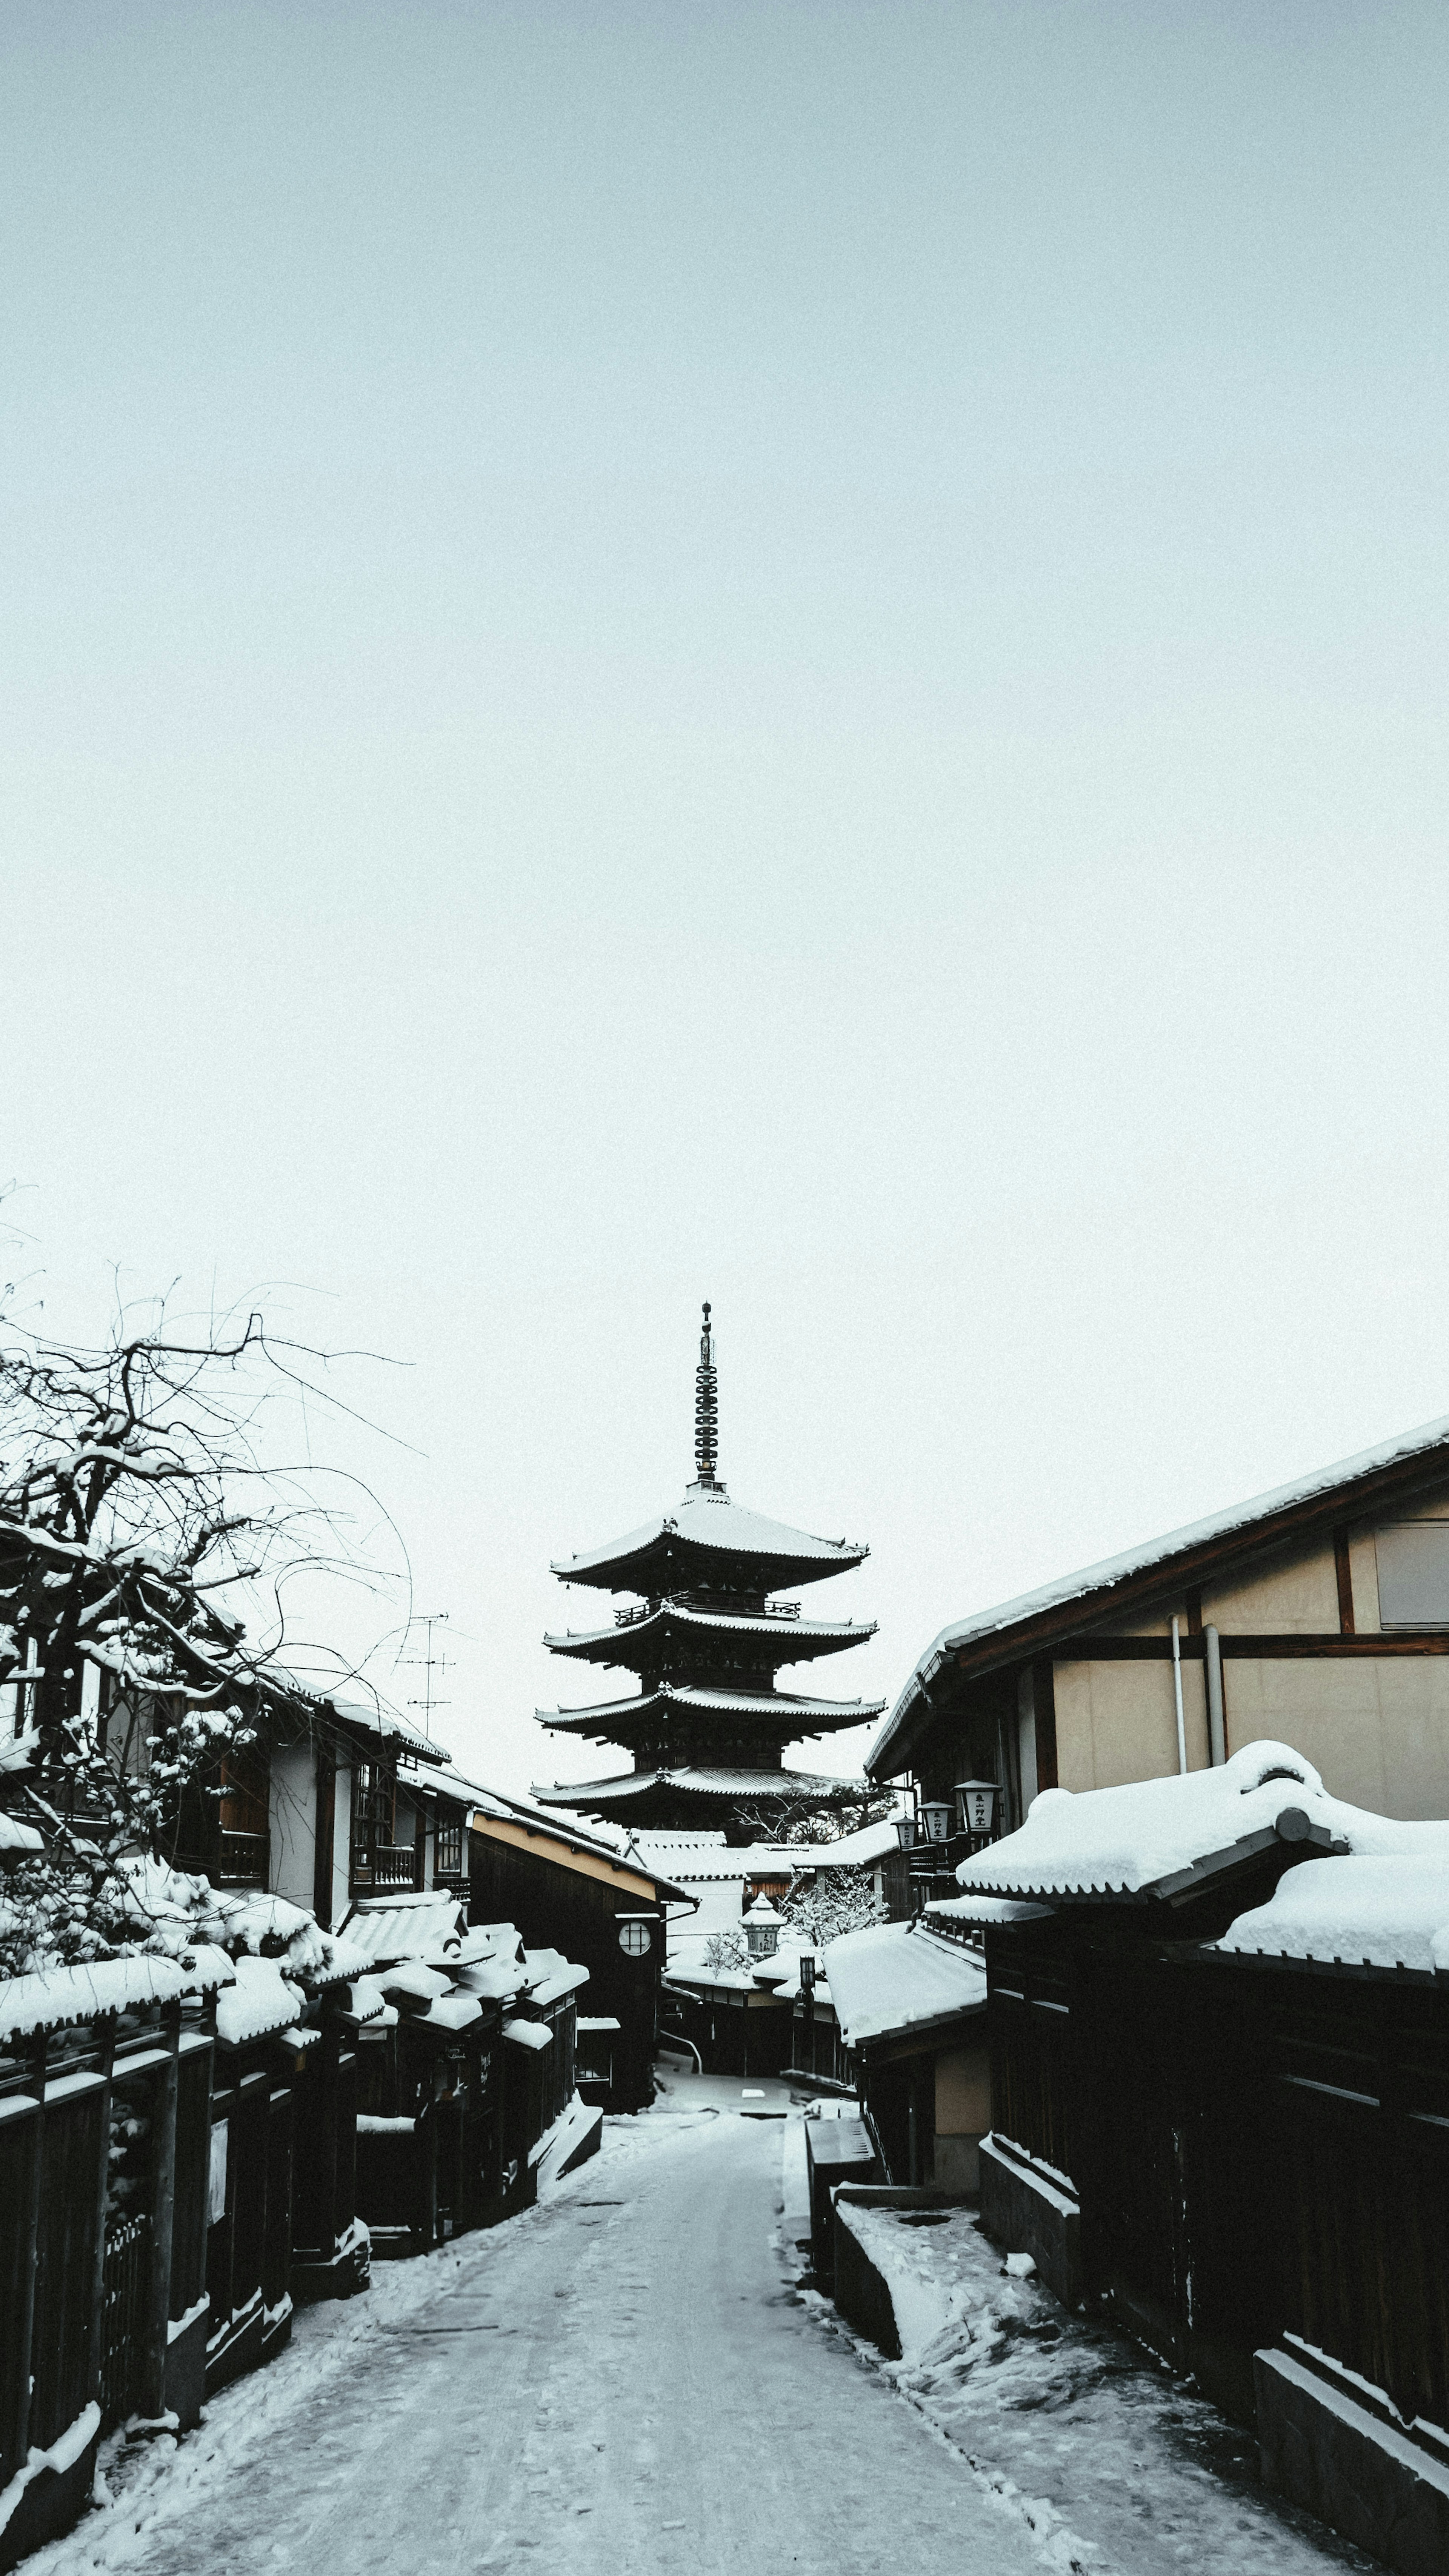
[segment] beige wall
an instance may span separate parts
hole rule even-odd
[[[1337,1633],[1339,1626],[1337,1583],[1332,1538],[1310,1549],[1280,1553],[1202,1589],[1203,1624],[1216,1624],[1221,1631],[1243,1633]]]
[[[1059,1786],[1071,1790],[1099,1788],[1177,1772],[1178,1760],[1172,1664],[1166,1659],[1148,1662],[1058,1662],[1054,1673]],[[1181,1664],[1186,1749],[1189,1770],[1207,1767],[1208,1749],[1204,1669],[1200,1660],[1188,1659]]]
[[[316,1794],[316,1761],[311,1743],[304,1742],[273,1751],[269,1765],[270,1890],[310,1912],[314,1901]]]

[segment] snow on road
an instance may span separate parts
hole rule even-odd
[[[271,2569],[345,2576],[472,2576],[481,2569],[533,2567],[554,2576],[710,2575],[763,2565],[811,2576],[866,2576],[910,2558],[966,2576],[1039,2576],[1043,2562],[1024,2524],[843,2342],[816,2330],[777,2251],[782,2133],[778,2120],[665,2109],[607,2127],[605,2149],[548,2202],[513,2223],[382,2274],[374,2297],[299,2319],[297,2349],[214,2403],[202,2432],[174,2453],[168,2473],[143,2480],[31,2564],[37,2576],[122,2567],[138,2576],[244,2576]]]

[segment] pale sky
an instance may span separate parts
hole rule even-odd
[[[1449,1409],[1445,531],[1448,20],[1441,6],[868,6],[10,4],[0,18],[5,1066],[0,1152],[55,1321],[98,1328],[112,1283],[247,1298],[263,1282],[298,1328],[413,1363],[350,1387],[410,1448],[347,1440],[406,1534],[418,1608],[448,1610],[456,1640],[444,1740],[502,1787],[615,1766],[532,1727],[533,1706],[591,1695],[537,1640],[571,1608],[546,1566],[670,1507],[689,1473],[698,1301],[717,1308],[724,1475],[738,1500],[874,1552],[811,1607],[881,1620],[879,1641],[820,1678],[888,1701],[948,1619]],[[808,1757],[848,1770],[868,1734]]]

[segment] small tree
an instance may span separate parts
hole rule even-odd
[[[292,1577],[341,1562],[336,1518],[320,1504],[315,1476],[264,1466],[257,1440],[267,1398],[304,1387],[316,1396],[319,1355],[271,1338],[255,1313],[237,1334],[188,1339],[171,1332],[158,1309],[145,1330],[129,1330],[124,1316],[111,1342],[96,1351],[49,1343],[11,1323],[0,1323],[0,1711],[13,1695],[13,1727],[0,1733],[0,1803],[41,1833],[44,1851],[15,1870],[0,1922],[0,1974],[45,1957],[82,1960],[138,1944],[134,1858],[162,1855],[186,1785],[252,1741],[264,1679],[283,1636],[282,1591]],[[263,1641],[249,1641],[244,1611],[263,1597],[274,1613]],[[128,1709],[124,1742],[107,1743],[106,1715],[113,1701]],[[101,1701],[83,1712],[83,1667],[99,1672]]]
[[[823,1869],[811,1876],[796,1874],[779,1907],[786,1920],[818,1948],[848,1932],[862,1929],[886,1919],[887,1909],[875,1893],[870,1876],[864,1869],[853,1865],[836,1869]]]
[[[710,1973],[715,1976],[745,1968],[749,1954],[747,1938],[742,1931],[719,1931],[710,1936],[705,1948],[705,1964]]]

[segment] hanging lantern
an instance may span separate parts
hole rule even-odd
[[[768,1898],[762,1894],[744,1914],[742,1921],[752,1959],[772,1958],[777,1952],[780,1933],[786,1919],[769,1903]]]
[[[973,1838],[989,1838],[993,1833],[999,1792],[997,1784],[979,1780],[972,1780],[956,1784],[955,1792],[961,1832]]]
[[[949,1801],[922,1801],[920,1812],[923,1842],[935,1845],[944,1844],[950,1839],[951,1809]]]

